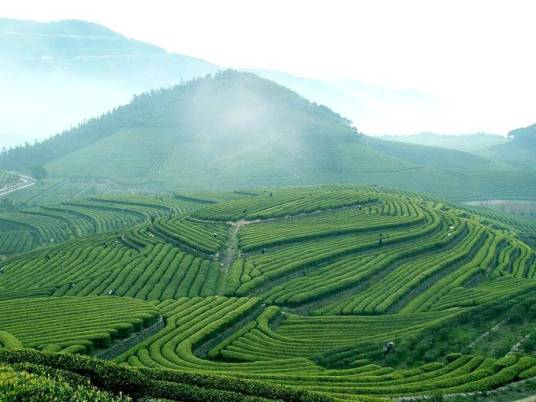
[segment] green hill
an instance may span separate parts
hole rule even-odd
[[[149,184],[165,190],[184,189],[254,187],[258,186],[314,184],[330,182],[350,182],[382,185],[432,193],[456,199],[472,199],[476,188],[480,188],[481,197],[535,196],[531,192],[536,177],[478,156],[458,151],[387,141],[364,136],[351,126],[349,121],[325,107],[310,102],[284,87],[251,74],[229,70],[167,89],[149,92],[136,97],[128,104],[36,145],[16,148],[0,155],[0,167],[25,171],[36,165],[43,165],[51,178],[79,180],[109,179],[135,188]],[[517,194],[511,183],[516,183]]]
[[[410,162],[418,166],[425,166],[440,169],[473,170],[495,170],[512,169],[507,164],[488,159],[463,151],[436,146],[416,144],[411,144],[402,142],[385,140],[379,138],[367,137],[363,143],[375,150],[391,157]]]
[[[535,171],[536,169],[536,124],[530,126],[513,130],[508,135],[509,141],[506,143],[498,145],[488,148],[488,155],[497,160],[503,161],[519,168]]]

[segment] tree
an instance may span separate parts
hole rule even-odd
[[[38,180],[42,180],[48,177],[48,172],[45,167],[44,167],[40,165],[36,166],[33,166],[31,169],[31,173],[34,178]]]

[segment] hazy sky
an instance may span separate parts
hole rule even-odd
[[[386,108],[385,121],[396,120],[401,131],[406,132],[428,129],[444,132],[467,132],[484,130],[503,133],[513,128],[536,122],[536,50],[536,1],[450,0],[398,1],[316,0],[205,0],[179,1],[153,0],[149,1],[125,0],[2,0],[1,16],[42,21],[75,18],[100,23],[127,36],[153,43],[175,52],[199,57],[220,65],[237,68],[263,68],[276,69],[302,76],[336,80],[346,78],[392,87],[422,90],[437,98],[440,106],[423,110]],[[365,127],[370,131],[381,131],[380,127]]]

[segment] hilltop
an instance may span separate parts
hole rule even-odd
[[[32,164],[45,166],[52,176],[101,176],[121,180],[154,180],[177,185],[186,179],[201,180],[214,177],[239,179],[243,177],[283,177],[302,176],[313,177],[324,172],[340,172],[342,162],[338,158],[345,144],[359,147],[360,134],[350,126],[350,122],[325,107],[313,104],[296,94],[270,81],[262,79],[252,74],[228,71],[171,88],[148,92],[134,98],[131,103],[34,146],[15,149],[2,156],[2,164],[21,170],[26,169]],[[370,164],[379,165],[371,159]]]

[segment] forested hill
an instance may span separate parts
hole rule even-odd
[[[310,102],[291,90],[250,73],[227,70],[165,89],[151,91],[135,97],[127,104],[39,144],[13,149],[0,155],[0,168],[30,173],[34,166],[42,166],[53,179],[76,178],[106,178],[135,188],[149,184],[165,190],[180,188],[238,188],[262,186],[316,184],[330,182],[347,182],[382,185],[432,193],[454,199],[475,199],[476,194],[485,197],[506,197],[524,188],[527,198],[536,180],[534,175],[512,169],[509,165],[460,151],[374,139],[358,132],[347,119],[323,106]]]
[[[90,119],[77,127],[36,145],[15,148],[1,155],[0,165],[23,171],[33,165],[47,165],[51,172],[60,175],[91,175],[99,159],[103,158],[108,162],[100,173],[105,176],[111,174],[121,178],[130,176],[129,169],[145,161],[157,171],[184,167],[184,151],[189,148],[189,157],[204,164],[224,156],[234,163],[253,153],[258,163],[260,158],[285,157],[287,163],[300,159],[307,159],[311,169],[334,169],[337,161],[332,152],[346,142],[357,144],[361,137],[347,120],[325,107],[311,103],[290,90],[249,73],[241,73],[230,70],[167,89],[152,91],[134,97],[130,104],[118,108],[98,118]],[[111,155],[117,155],[122,166],[115,165]],[[232,156],[236,151],[243,151],[241,155]],[[148,175],[149,170],[136,174]],[[79,158],[82,152],[85,158]]]
[[[508,134],[509,142],[489,148],[491,158],[492,157],[504,161],[520,168],[536,170],[536,123],[527,127],[513,130]]]

